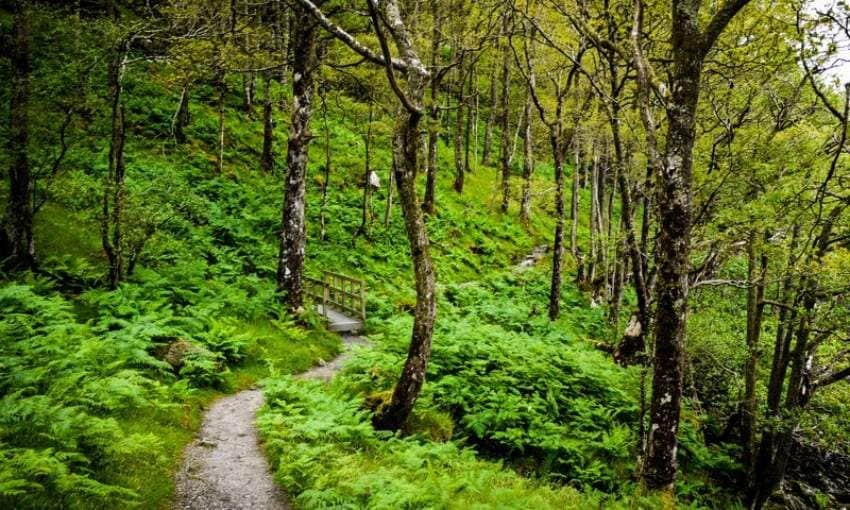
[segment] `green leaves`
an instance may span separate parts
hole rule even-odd
[[[413,508],[582,508],[599,504],[593,496],[583,496],[568,488],[555,489],[521,477],[497,463],[477,460],[473,451],[454,442],[433,443],[414,438],[399,438],[374,431],[358,397],[348,396],[340,387],[327,389],[321,383],[282,378],[270,382],[266,389],[266,405],[260,412],[258,424],[276,468],[276,477],[287,490],[296,508],[365,508],[380,509]]]

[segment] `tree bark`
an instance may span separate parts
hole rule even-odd
[[[468,84],[468,94],[465,100],[466,108],[466,119],[463,137],[464,157],[464,168],[466,172],[472,172],[472,168],[470,160],[470,153],[472,146],[470,139],[472,132],[473,121],[477,121],[477,90],[472,90],[477,82],[475,63],[474,60],[470,65],[467,78]]]
[[[365,152],[365,159],[363,183],[362,213],[361,224],[356,233],[362,233],[367,239],[370,238],[370,227],[372,219],[371,214],[371,197],[372,187],[370,182],[371,166],[371,145],[373,117],[373,101],[370,97],[369,110],[369,116],[366,135],[364,136]]]
[[[574,148],[574,162],[572,175],[571,198],[571,204],[570,217],[571,221],[570,244],[570,250],[575,260],[577,266],[580,270],[582,263],[578,250],[577,236],[579,216],[579,207],[580,203],[579,190],[579,175],[581,171],[582,163],[578,150]]]
[[[670,80],[670,96],[667,102],[668,125],[664,161],[657,170],[657,187],[659,226],[657,242],[657,281],[655,287],[656,312],[654,329],[655,345],[650,420],[646,460],[643,466],[642,483],[651,490],[672,491],[677,468],[677,441],[683,384],[683,353],[688,306],[690,238],[692,222],[692,164],[696,114],[703,63],[708,52],[731,20],[749,0],[726,2],[714,15],[704,31],[700,29],[699,22],[702,0],[674,0],[672,4],[671,39],[672,70]],[[635,49],[640,81],[647,82],[645,63],[639,43]],[[636,0],[635,27],[642,16],[642,0]],[[655,133],[650,121],[644,116],[644,123],[648,133]],[[648,109],[647,93],[643,91],[643,109]],[[633,41],[639,42],[640,32],[633,31]]]
[[[263,171],[267,173],[273,173],[275,165],[274,146],[274,127],[273,104],[271,96],[271,74],[267,71],[264,76],[263,117],[263,145],[260,165]]]
[[[465,115],[466,105],[465,91],[466,81],[466,70],[464,64],[465,58],[461,55],[458,71],[458,89],[456,113],[455,119],[454,146],[455,177],[454,184],[454,190],[461,195],[463,191],[465,173],[463,148],[464,144]]]
[[[108,75],[112,111],[111,116],[111,136],[106,179],[102,201],[101,234],[102,245],[107,256],[109,268],[108,283],[111,288],[116,288],[124,275],[123,249],[124,245],[122,222],[125,192],[125,161],[124,156],[125,134],[125,113],[122,101],[123,85],[122,83],[129,41],[121,41],[109,66]]]
[[[175,113],[173,123],[173,135],[177,144],[181,145],[186,143],[187,139],[185,133],[185,129],[188,125],[190,121],[189,99],[190,95],[190,86],[186,83],[182,88],[177,111]]]
[[[384,223],[385,229],[388,229],[392,218],[393,201],[394,197],[395,171],[395,162],[393,161],[391,170],[390,170],[387,181],[387,196],[384,214]]]
[[[312,137],[309,124],[312,112],[312,104],[314,89],[314,72],[318,65],[316,46],[317,24],[308,20],[309,13],[298,7],[298,16],[302,21],[294,26],[292,39],[293,63],[293,99],[287,156],[287,169],[283,204],[277,276],[277,287],[290,313],[300,313],[303,308],[303,279],[306,237],[305,207],[306,177],[309,144]]]
[[[649,301],[643,262],[634,224],[634,209],[630,186],[626,172],[624,150],[622,144],[620,128],[620,104],[617,95],[612,95],[611,112],[610,122],[615,159],[617,181],[621,198],[621,209],[620,214],[625,232],[625,250],[632,267],[632,279],[638,307],[636,315],[639,325],[627,329],[627,333],[633,333],[624,335],[615,353],[615,358],[618,362],[626,364],[632,361],[635,355],[644,351],[644,336],[649,326]],[[617,72],[612,70],[612,94],[616,90],[616,82]],[[615,266],[619,265],[619,255]],[[611,67],[616,70],[616,65]]]
[[[665,158],[657,178],[658,209],[660,227],[657,243],[657,256],[658,278],[656,286],[655,347],[647,455],[642,478],[647,487],[654,490],[672,490],[677,468],[677,436],[683,387],[683,348],[687,315],[692,196],[692,155],[695,136],[695,117],[702,66],[702,58],[699,43],[702,39],[694,12],[683,12],[685,1],[674,2],[672,42],[673,50],[672,106],[668,108],[668,129]]]
[[[17,270],[31,270],[36,268],[37,263],[33,233],[34,210],[32,197],[33,181],[28,154],[30,84],[32,68],[30,48],[30,16],[27,10],[27,1],[17,0],[14,4],[14,12],[12,34],[12,44],[10,49],[11,79],[9,134],[9,142],[8,149],[11,163],[9,173],[10,187],[3,232],[0,236],[0,261],[6,267]]]
[[[766,256],[762,255],[759,270],[757,252],[757,235],[755,231],[751,231],[748,236],[747,246],[748,274],[746,343],[748,352],[744,374],[745,378],[745,385],[744,398],[742,404],[742,429],[741,433],[742,455],[743,464],[747,470],[749,480],[754,469],[755,455],[755,439],[757,404],[757,396],[756,391],[758,362],[760,358],[759,342],[763,315],[765,286],[764,281],[767,262]]]
[[[552,149],[555,183],[555,228],[553,244],[553,257],[549,301],[548,316],[551,321],[557,320],[560,313],[560,297],[562,281],[562,273],[564,226],[565,206],[563,192],[563,152],[561,144],[561,127],[556,127],[550,135],[550,144]]]
[[[220,176],[223,172],[224,145],[225,143],[225,121],[224,117],[225,107],[225,100],[227,92],[227,86],[224,71],[220,69],[216,71],[214,82],[218,91],[217,107],[218,125],[218,145],[216,159],[216,171]]]
[[[256,79],[255,73],[251,72],[242,73],[243,97],[243,108],[245,112],[250,119],[254,119],[254,98]]]
[[[327,107],[326,88],[323,83],[319,88],[322,118],[325,137],[324,143],[325,155],[325,163],[323,167],[321,193],[320,216],[320,238],[323,242],[326,237],[326,212],[328,197],[329,182],[332,168],[332,154],[330,146],[330,131],[328,122]]]
[[[432,216],[435,212],[436,200],[437,152],[440,127],[440,114],[439,101],[440,75],[437,71],[437,67],[440,57],[439,53],[442,40],[442,33],[443,15],[440,6],[440,0],[431,0],[430,6],[434,20],[430,53],[431,70],[428,130],[426,180],[425,192],[422,206],[425,213]]]
[[[501,128],[500,158],[501,166],[501,179],[502,197],[500,209],[503,213],[508,212],[510,197],[510,164],[511,158],[510,135],[510,62],[511,52],[510,45],[507,39],[511,23],[512,13],[510,9],[503,14],[502,39],[502,51],[501,74],[500,78],[502,86],[501,91],[501,110],[500,114]]]
[[[422,388],[431,351],[431,342],[436,314],[435,275],[423,213],[418,198],[416,188],[421,138],[419,132],[425,83],[429,74],[422,66],[413,46],[395,0],[385,0],[384,13],[402,60],[406,64],[407,92],[402,92],[395,81],[386,42],[378,29],[379,23],[374,0],[368,0],[375,27],[381,41],[389,80],[404,107],[395,126],[393,150],[395,176],[413,263],[417,299],[414,311],[414,321],[408,355],[399,380],[395,387],[391,401],[380,415],[375,416],[374,424],[377,428],[393,430],[400,429],[408,419]]]
[[[523,143],[523,184],[520,211],[520,221],[524,226],[528,227],[531,216],[531,180],[534,169],[534,161],[532,131],[532,100],[529,93],[526,99],[524,108]],[[534,83],[533,71],[530,80]],[[531,84],[528,86],[535,86]]]
[[[487,166],[492,165],[492,158],[491,160],[493,135],[494,128],[497,118],[498,106],[497,89],[497,75],[495,65],[490,74],[490,85],[489,92],[490,110],[485,128],[482,152],[482,163]]]

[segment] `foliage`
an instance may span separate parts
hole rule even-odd
[[[326,391],[318,383],[282,378],[274,381],[266,388],[267,404],[262,410],[258,423],[275,466],[277,478],[289,491],[297,508],[536,508],[583,508],[599,506],[601,495],[583,495],[567,487],[557,488],[521,477],[493,462],[478,460],[473,451],[455,442],[432,443],[415,438],[390,437],[372,430],[367,410],[362,409],[360,400],[339,389]]]
[[[425,396],[430,404],[450,413],[458,424],[457,434],[471,441],[483,453],[515,461],[519,467],[574,484],[609,491],[619,489],[633,470],[632,453],[635,437],[629,430],[637,411],[635,379],[626,375],[595,351],[583,332],[601,329],[602,314],[585,314],[551,324],[537,304],[546,292],[545,280],[539,272],[501,273],[484,284],[470,283],[446,286],[429,370]],[[349,365],[347,380],[357,390],[368,391],[392,387],[404,354],[409,320],[388,320],[381,348],[361,355]],[[568,294],[564,302],[579,307],[583,298]]]
[[[108,339],[94,335],[91,327],[76,322],[69,305],[60,297],[43,297],[24,285],[8,285],[0,289],[0,307],[5,311],[0,323],[1,374],[0,438],[3,481],[1,499],[10,507],[81,508],[137,499],[137,495],[128,489],[102,482],[93,474],[107,469],[116,458],[131,458],[140,463],[163,462],[158,456],[159,441],[151,434],[129,433],[116,418],[135,409],[160,408],[171,405],[187,388],[183,385],[168,385],[154,378],[165,371],[163,363],[150,356],[132,336],[114,335]]]

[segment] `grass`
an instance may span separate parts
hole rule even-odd
[[[152,510],[171,508],[174,491],[175,472],[179,469],[183,450],[195,437],[201,425],[204,412],[214,400],[224,395],[252,387],[270,376],[303,372],[321,360],[331,359],[341,351],[341,342],[339,336],[324,329],[314,317],[306,329],[292,322],[261,318],[240,321],[237,329],[252,339],[243,362],[227,369],[221,389],[195,389],[181,402],[163,409],[142,408],[117,418],[120,425],[128,434],[143,434],[153,436],[158,444],[156,461],[132,457],[108,459],[102,474],[104,482],[129,488],[138,494],[138,504],[127,502],[125,507]],[[59,204],[47,203],[37,217],[36,230],[37,245],[43,258],[59,253],[63,254],[63,261],[51,260],[49,264],[52,274],[62,273],[58,268],[63,264],[78,264],[74,271],[79,274],[79,264],[84,264],[92,275],[101,275],[105,263],[95,224],[82,215]],[[70,294],[78,320],[85,321],[95,317],[97,311]]]

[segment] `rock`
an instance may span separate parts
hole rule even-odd
[[[157,337],[152,339],[155,345],[151,353],[156,359],[166,362],[171,366],[175,373],[183,366],[186,355],[198,348],[187,340],[177,337]]]
[[[205,438],[203,438],[198,440],[198,445],[204,447],[213,448],[217,446],[217,442],[209,440]]]
[[[830,500],[830,508],[846,508],[850,503],[850,455],[841,452],[827,451],[798,437],[793,444],[785,481],[780,489],[771,500],[782,508],[819,508],[818,497],[828,496]]]
[[[167,346],[168,348],[163,358],[163,360],[173,367],[176,372],[183,366],[186,356],[196,348],[193,344],[183,339],[178,339]]]

